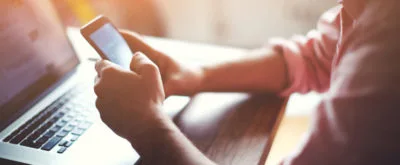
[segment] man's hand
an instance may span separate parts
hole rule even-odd
[[[165,98],[164,92],[158,67],[142,53],[135,53],[131,62],[131,71],[124,70],[118,66],[106,60],[102,60],[96,63],[96,70],[98,74],[95,85],[94,90],[98,97],[96,101],[96,106],[100,112],[102,120],[115,132],[119,135],[125,138],[130,139],[136,138],[141,134],[146,131],[152,130],[157,127],[162,127],[161,120],[163,114],[159,110]]]
[[[94,89],[97,96],[96,105],[100,113],[102,119],[114,132],[130,141],[132,145],[141,155],[143,164],[182,164],[186,165],[205,164],[205,165],[214,163],[206,158],[179,130],[167,116],[160,111],[163,102],[165,97],[160,74],[158,67],[142,53],[135,53],[131,62],[131,71],[127,71],[108,61],[103,60],[96,63],[96,70],[98,74]]]
[[[144,52],[159,68],[164,86],[165,96],[176,95],[186,95],[190,96],[200,92],[208,91],[231,92],[279,92],[287,86],[288,82],[286,71],[285,61],[282,55],[277,51],[271,47],[265,47],[248,53],[248,58],[215,65],[200,67],[190,67],[179,63],[164,53],[155,49],[149,45],[136,33],[128,31],[121,31],[122,34],[133,52],[139,51]]]
[[[167,55],[155,49],[142,40],[142,38],[137,34],[133,32],[127,31],[121,31],[122,34],[133,52],[138,51],[144,52],[158,67],[161,74],[165,92],[165,94],[167,97],[171,95],[192,95],[199,92],[203,77],[203,71],[201,68],[189,67],[181,64],[176,61]]]

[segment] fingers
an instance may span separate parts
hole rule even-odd
[[[96,75],[94,80],[94,84],[98,84],[99,80],[100,79],[98,75]]]
[[[167,86],[164,84],[165,97],[167,98],[168,97],[174,94],[172,92],[175,90],[171,89],[172,87],[171,86]]]
[[[131,31],[124,30],[120,30],[120,32],[124,38],[127,42],[130,47],[132,52],[138,52],[138,51],[142,52],[147,55],[150,59],[156,63],[159,56],[153,48],[143,40],[141,36],[137,33],[135,33]]]
[[[140,52],[138,52],[132,57],[131,66],[131,70],[136,73],[144,77],[154,77],[160,74],[157,65],[147,57],[147,56]]]
[[[114,111],[114,110],[116,107],[111,104],[111,102],[104,99],[98,98],[96,101],[96,106],[100,113],[100,116],[103,122],[107,124],[108,126],[114,130],[115,129],[119,129],[119,122],[118,115],[119,111]]]
[[[95,67],[95,69],[98,75],[98,77],[101,77],[102,73],[103,75],[104,70],[106,70],[110,68],[114,68],[114,70],[117,66],[109,61],[107,60],[98,60],[100,61],[96,62]]]
[[[97,62],[96,63],[95,67],[97,74],[95,78],[94,90],[95,94],[99,97],[102,97],[105,92],[105,89],[111,88],[108,86],[117,85],[119,84],[115,84],[117,79],[116,77],[120,77],[124,74],[124,70],[123,70],[117,65],[106,60],[101,60]]]
[[[101,95],[100,91],[101,91],[100,87],[101,79],[101,75],[102,75],[104,70],[107,68],[111,68],[113,66],[110,64],[105,60],[100,60],[98,61],[97,61],[95,65],[95,69],[97,73],[97,74],[95,78],[94,85],[94,90],[95,94],[99,97],[101,97]]]

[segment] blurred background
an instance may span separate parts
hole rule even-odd
[[[323,1],[319,0],[53,0],[60,14],[65,25],[70,26],[81,26],[97,15],[102,14],[110,18],[118,27],[132,30],[142,34],[147,35],[190,41],[232,46],[244,48],[252,48],[259,47],[271,37],[279,36],[284,37],[289,37],[295,34],[304,34],[311,29],[314,28],[319,17],[323,12],[337,4],[336,0],[327,0]]]

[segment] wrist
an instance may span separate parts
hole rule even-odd
[[[194,77],[197,77],[195,81],[198,81],[194,83],[191,83],[196,85],[193,87],[194,91],[193,94],[199,93],[203,91],[204,91],[205,87],[206,77],[207,68],[204,66],[197,68],[194,74],[197,75]]]
[[[141,156],[146,155],[153,150],[155,145],[156,146],[162,144],[167,140],[169,136],[178,130],[172,121],[169,117],[162,113],[160,109],[155,110],[160,112],[158,113],[157,113],[148,120],[142,128],[144,129],[139,130],[131,130],[132,134],[128,139],[133,147],[134,148],[138,151]]]
[[[196,88],[194,89],[196,89],[196,93],[203,92],[208,90],[207,83],[210,80],[208,80],[210,76],[211,68],[208,66],[201,66],[199,69],[198,76],[199,74],[198,78],[199,76],[198,80],[198,84]]]

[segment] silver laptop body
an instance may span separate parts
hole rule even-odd
[[[48,0],[7,0],[0,2],[0,142],[0,158],[30,164],[133,164],[140,158],[129,143],[114,133],[102,122],[94,105],[95,96],[92,89],[94,75],[93,64],[79,59],[79,50],[74,51],[52,5]]]

